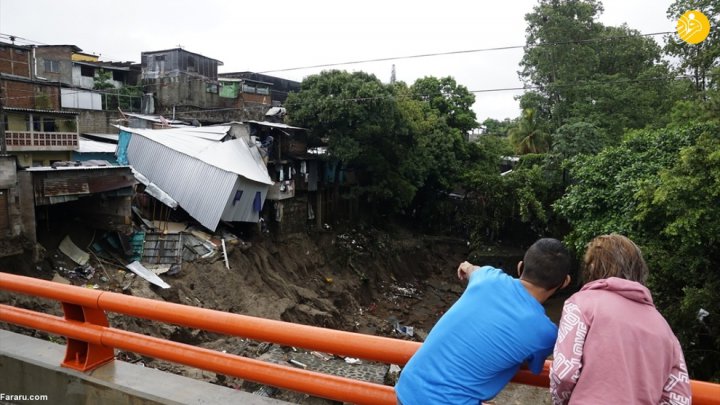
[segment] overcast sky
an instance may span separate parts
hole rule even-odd
[[[220,72],[255,71],[299,81],[308,75],[320,72],[323,68],[283,71],[275,70],[342,62],[521,45],[525,43],[525,14],[531,11],[537,0],[476,1],[458,0],[433,1],[417,0],[412,2],[365,0],[361,2],[280,0],[264,1],[177,0],[173,1],[119,0],[0,0],[0,34],[20,36],[18,43],[73,44],[106,60],[139,62],[141,52],[179,47],[223,61]],[[396,67],[396,78],[410,84],[424,76],[452,76],[471,91],[522,86],[517,74],[523,49],[506,50],[376,62],[332,67],[351,71],[360,70],[375,74],[383,82],[389,82],[393,63]],[[607,25],[627,24],[643,33],[674,31],[676,22],[666,19],[666,11],[672,0],[605,0],[600,21]],[[489,117],[498,119],[513,118],[519,114],[518,102],[514,99],[521,91],[477,92],[475,110],[480,122]]]

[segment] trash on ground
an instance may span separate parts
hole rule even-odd
[[[84,266],[89,260],[89,253],[82,250],[74,244],[69,235],[67,235],[61,242],[59,246],[59,250],[71,259],[80,266]]]
[[[394,328],[397,332],[411,337],[414,336],[414,327],[412,326],[402,325],[398,322],[394,322]]]
[[[162,233],[169,234],[177,234],[183,232],[188,227],[187,223],[172,222],[155,220],[151,222],[155,229]]]
[[[287,361],[289,362],[289,363],[295,366],[303,369],[307,369],[307,365],[303,363],[293,359],[291,359]]]
[[[136,261],[124,266],[139,276],[156,285],[160,287],[166,289],[171,287],[154,273],[144,267],[143,265]]]
[[[330,357],[320,352],[316,351],[311,351],[310,354],[324,361],[326,361],[330,360]]]
[[[362,363],[360,359],[356,358],[347,357],[344,359],[346,363],[351,364],[360,364]]]

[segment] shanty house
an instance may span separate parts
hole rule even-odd
[[[229,136],[231,126],[214,126],[155,130],[121,127],[118,149],[118,161],[123,162],[122,156],[126,153],[127,161],[151,183],[171,197],[189,214],[205,227],[214,231],[220,221],[258,222],[268,189],[273,183],[269,176],[258,147],[247,139]]]

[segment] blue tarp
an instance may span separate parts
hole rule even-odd
[[[117,162],[121,165],[128,165],[127,154],[127,150],[131,136],[131,133],[121,130],[119,133],[117,152]]]

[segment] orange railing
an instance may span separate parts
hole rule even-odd
[[[60,284],[38,279],[0,273],[0,289],[56,300],[62,303],[65,314],[63,318],[0,304],[0,321],[7,322],[68,337],[68,343],[63,366],[86,371],[113,360],[115,348],[282,388],[335,400],[363,404],[396,404],[393,387],[329,375],[255,360],[121,330],[109,327],[105,315],[107,311],[262,341],[326,352],[388,363],[405,364],[420,345],[419,343],[258,318],[148,299]],[[692,381],[693,403],[697,405],[720,405],[720,385],[696,381]],[[548,361],[541,375],[534,375],[522,369],[512,381],[542,387],[549,386]]]

